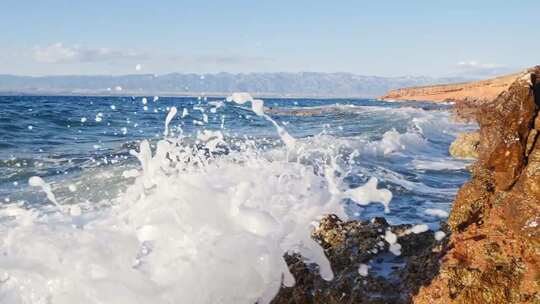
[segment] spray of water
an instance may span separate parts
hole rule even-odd
[[[78,213],[57,212],[35,208],[27,209],[15,204],[6,204],[0,211],[0,302],[13,303],[189,303],[269,303],[282,284],[290,287],[295,282],[282,256],[287,252],[298,252],[310,262],[318,264],[322,277],[330,281],[333,277],[332,269],[322,249],[310,236],[320,216],[330,213],[346,218],[341,200],[348,197],[360,204],[379,202],[387,208],[392,196],[388,190],[377,189],[377,179],[371,179],[366,185],[352,190],[344,186],[335,154],[323,156],[327,161],[307,163],[299,160],[314,152],[298,146],[286,130],[264,112],[264,103],[244,93],[233,95],[227,100],[241,105],[250,101],[253,113],[270,121],[285,144],[286,157],[265,155],[247,140],[237,149],[228,146],[220,130],[205,130],[198,133],[196,144],[183,137],[171,138],[167,127],[176,114],[176,108],[171,108],[165,122],[165,138],[157,142],[154,149],[148,141],[142,141],[138,151],[130,151],[140,161],[140,171],[125,173],[135,179],[125,192],[109,202],[109,208],[86,209]],[[32,177],[29,184],[41,187],[53,203],[60,209],[49,186],[40,177]],[[294,162],[289,156],[295,154]]]

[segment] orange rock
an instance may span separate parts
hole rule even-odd
[[[439,102],[450,101],[462,101],[472,99],[479,101],[489,101],[494,99],[502,92],[507,90],[520,74],[514,74],[503,76],[487,80],[464,83],[441,85],[437,85],[418,87],[404,88],[390,91],[385,95],[378,98],[389,101],[407,100]]]
[[[449,249],[443,257],[439,275],[413,298],[414,303],[540,303],[540,144],[538,140],[537,118],[540,107],[540,66],[518,75],[513,83],[495,99],[484,104],[477,113],[480,130],[479,158],[473,169],[473,179],[461,188],[456,198],[449,220],[453,232],[450,241]]]

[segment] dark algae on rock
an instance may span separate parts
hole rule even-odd
[[[343,221],[334,215],[328,215],[321,220],[320,225],[313,233],[313,238],[320,243],[331,263],[335,276],[332,281],[326,281],[321,278],[316,265],[307,263],[300,255],[286,255],[288,266],[296,280],[296,285],[292,287],[283,287],[272,303],[276,304],[287,303],[410,303],[411,295],[417,292],[420,286],[430,281],[436,274],[439,267],[438,263],[447,239],[436,240],[432,231],[425,231],[417,233],[411,232],[412,225],[401,225],[391,226],[382,218],[375,218],[370,221]],[[387,230],[395,235],[401,247],[401,253],[398,257],[389,252],[389,244],[385,237]],[[369,264],[370,269],[367,274],[360,274],[359,266]]]

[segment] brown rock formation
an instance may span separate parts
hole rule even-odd
[[[476,101],[489,101],[494,99],[502,92],[508,89],[511,84],[515,81],[518,74],[503,76],[487,80],[456,84],[438,85],[426,86],[420,87],[404,88],[390,91],[384,96],[380,97],[380,99],[391,101],[403,100],[426,101],[438,102],[451,101],[463,101],[472,99]]]
[[[448,238],[439,241],[435,240],[433,231],[427,231],[416,234],[410,231],[411,225],[401,225],[391,226],[382,218],[376,218],[371,221],[341,221],[336,215],[329,215],[321,220],[319,228],[313,232],[313,238],[321,244],[332,266],[335,278],[331,281],[325,281],[320,277],[317,266],[306,262],[301,256],[293,254],[285,257],[290,270],[297,282],[294,287],[283,287],[271,304],[300,304],[309,303],[340,304],[344,303],[395,304],[410,303],[412,294],[417,293],[420,286],[428,284],[438,272],[439,261]],[[386,231],[391,231],[396,235],[401,246],[401,255],[397,257],[388,252],[389,246],[384,237]],[[359,274],[359,265],[371,263],[372,267],[366,276]],[[389,274],[381,275],[375,268],[392,268]]]
[[[458,191],[448,223],[451,234],[441,242],[436,242],[431,231],[415,234],[407,233],[410,225],[390,226],[382,219],[366,222],[354,221],[344,222],[331,215],[324,218],[313,236],[323,247],[333,267],[335,278],[330,283],[320,278],[317,267],[304,261],[299,255],[286,256],[289,267],[298,283],[292,288],[283,287],[272,303],[276,304],[287,303],[364,303],[477,304],[492,303],[497,304],[540,303],[540,139],[540,65],[516,76],[511,84],[493,100],[474,104],[476,110],[464,112],[475,115],[480,126],[477,162],[472,167],[472,179]],[[383,241],[383,233],[388,230],[398,235],[403,254],[394,261],[402,265],[394,270],[391,276],[384,277],[371,272],[366,278],[358,273],[359,264],[382,260],[388,253],[388,244]]]
[[[509,88],[492,101],[479,108],[477,118],[480,128],[479,158],[472,171],[472,180],[461,188],[456,198],[449,220],[452,233],[448,250],[443,258],[439,275],[413,299],[417,303],[540,303],[540,140],[537,140],[540,129],[540,66],[519,75]]]

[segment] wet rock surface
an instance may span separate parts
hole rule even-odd
[[[507,91],[503,92],[497,98],[477,110],[477,120],[480,126],[480,143],[478,149],[478,160],[472,169],[472,179],[461,188],[457,196],[448,222],[453,232],[449,242],[448,250],[442,260],[440,274],[427,286],[422,288],[414,298],[414,303],[540,303],[540,142],[537,135],[540,130],[540,118],[538,114],[540,102],[540,67],[536,67],[520,75]]]
[[[436,274],[439,267],[439,258],[443,254],[447,238],[435,240],[434,231],[415,231],[412,225],[403,225],[391,226],[382,218],[375,218],[371,221],[343,221],[333,214],[321,219],[319,228],[313,232],[313,238],[320,243],[331,263],[334,274],[334,280],[326,281],[320,277],[317,266],[295,254],[285,256],[288,266],[296,280],[295,286],[282,288],[272,303],[397,303],[410,303],[411,295],[416,293],[421,285],[429,283]],[[390,232],[397,237],[401,253],[398,257],[389,251],[390,245],[385,237]],[[358,271],[362,269],[368,273]]]
[[[411,225],[390,226],[381,218],[370,222],[354,221],[344,222],[332,215],[325,217],[312,235],[319,241],[331,263],[335,276],[330,282],[319,277],[318,268],[298,255],[285,256],[297,284],[292,287],[283,287],[272,303],[451,303],[506,303],[540,303],[540,139],[540,65],[519,75],[512,84],[492,101],[474,104],[474,109],[459,109],[463,117],[475,116],[480,128],[477,148],[478,159],[471,169],[473,178],[459,190],[447,226],[441,225],[448,236],[437,242],[432,231],[410,233]],[[388,230],[397,236],[401,255],[393,256],[386,234]],[[367,276],[360,270],[362,265],[369,265]]]

